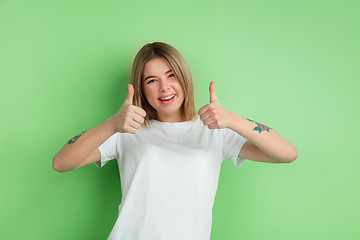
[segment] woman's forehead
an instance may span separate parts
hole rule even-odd
[[[160,74],[164,74],[165,72],[171,68],[167,61],[161,58],[154,58],[146,63],[144,69],[145,74],[147,72]]]

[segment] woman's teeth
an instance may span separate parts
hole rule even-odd
[[[174,95],[164,98],[160,98],[160,100],[167,100],[172,99],[175,95],[174,93]]]

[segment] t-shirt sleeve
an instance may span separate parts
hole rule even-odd
[[[235,167],[239,167],[244,163],[245,159],[246,158],[241,158],[238,156],[242,147],[245,143],[247,139],[231,129],[227,128],[224,128],[222,132],[223,134],[223,160],[227,159],[231,160]]]
[[[119,131],[111,136],[102,144],[97,148],[99,149],[101,156],[101,160],[98,161],[94,163],[98,168],[102,168],[108,161],[115,159],[119,159],[118,146],[120,139]]]

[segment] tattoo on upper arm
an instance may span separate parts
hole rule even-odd
[[[68,141],[68,144],[72,144],[73,143],[82,135],[84,134],[82,133],[84,133],[88,130],[85,130],[85,131],[79,134]]]
[[[256,123],[258,125],[252,130],[259,131],[259,135],[262,131],[266,131],[269,132],[269,131],[271,128],[257,122],[249,119],[247,117],[247,120],[251,121]]]

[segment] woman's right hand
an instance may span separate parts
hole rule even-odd
[[[132,84],[128,84],[128,91],[127,96],[123,104],[118,112],[111,117],[113,127],[116,132],[125,133],[130,133],[135,134],[137,130],[137,129],[141,128],[141,124],[143,124],[146,113],[143,109],[132,104],[133,103],[134,89]]]

